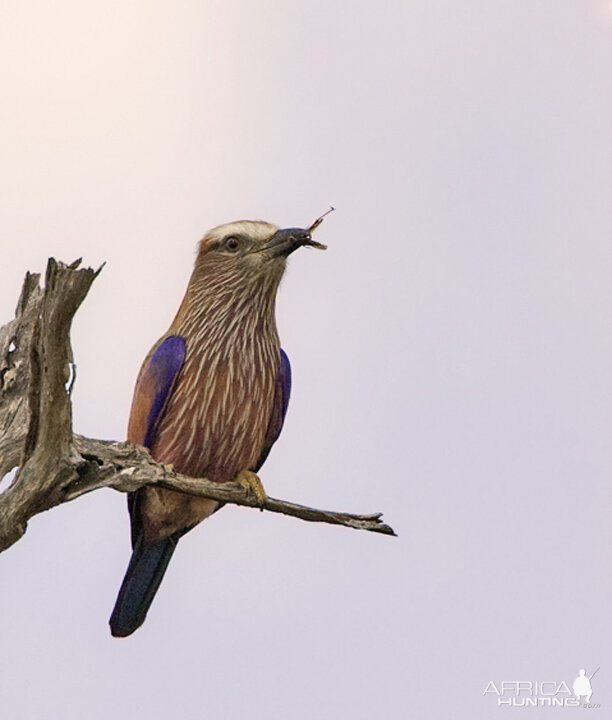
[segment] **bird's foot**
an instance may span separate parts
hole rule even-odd
[[[175,470],[173,464],[168,464],[162,463],[161,465],[165,472],[173,473]]]
[[[236,478],[236,480],[240,486],[244,488],[247,492],[255,495],[262,509],[268,497],[257,474],[249,470],[242,470]]]

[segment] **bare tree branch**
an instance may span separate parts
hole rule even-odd
[[[256,499],[236,483],[217,483],[178,474],[155,462],[144,448],[127,443],[96,440],[73,434],[71,394],[74,377],[74,367],[70,342],[70,328],[73,317],[101,269],[79,268],[80,260],[68,265],[49,259],[44,288],[40,288],[40,275],[27,273],[17,307],[15,319],[0,329],[0,479],[17,466],[18,471],[10,487],[0,494],[0,551],[9,547],[25,533],[28,520],[34,515],[99,488],[110,487],[123,492],[133,491],[144,485],[155,485],[242,506],[261,507]],[[360,515],[320,510],[269,498],[261,509],[312,521],[329,523],[391,535],[396,533],[381,521],[381,514]]]

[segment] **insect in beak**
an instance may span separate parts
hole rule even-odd
[[[322,223],[324,218],[330,213],[336,209],[330,205],[330,209],[324,213],[319,217],[307,228],[306,227],[306,232],[310,234]],[[311,238],[302,244],[305,246],[313,247],[317,249],[323,250],[327,249],[327,246],[323,244],[313,240]]]

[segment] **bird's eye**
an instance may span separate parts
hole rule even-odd
[[[225,248],[231,252],[235,252],[239,249],[240,245],[240,241],[238,237],[234,236],[228,236],[225,241]]]

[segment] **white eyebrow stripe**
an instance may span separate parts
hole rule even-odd
[[[206,241],[218,241],[225,237],[234,234],[247,236],[256,241],[264,240],[270,237],[280,229],[273,224],[262,221],[237,221],[213,228],[206,236]]]

